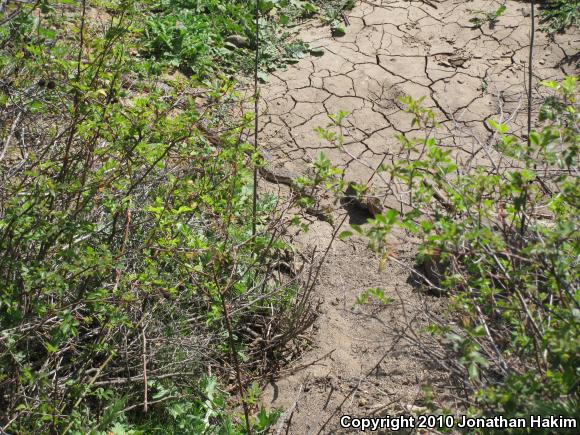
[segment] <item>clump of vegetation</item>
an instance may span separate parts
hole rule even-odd
[[[540,4],[540,21],[543,25],[540,29],[550,34],[561,33],[571,27],[577,27],[580,19],[580,2],[577,0],[549,0]],[[496,10],[487,12],[481,11],[476,11],[474,16],[468,21],[473,24],[473,29],[478,29],[487,24],[492,28],[497,22],[498,18],[502,16],[507,9],[506,5],[502,4]]]
[[[16,433],[155,433],[162,432],[187,433],[264,431],[278,416],[258,409],[259,385],[250,383],[269,371],[291,348],[290,344],[313,320],[307,288],[298,276],[287,278],[276,270],[282,258],[287,258],[291,249],[282,234],[292,217],[275,212],[274,198],[263,197],[253,213],[252,172],[260,158],[242,138],[252,115],[235,118],[229,115],[243,103],[232,82],[219,74],[206,81],[159,73],[153,62],[138,57],[142,2],[107,2],[107,8],[98,10],[64,1],[30,3],[20,3],[5,11],[0,28],[0,283],[0,427],[3,432]],[[241,403],[246,415],[231,410]]]
[[[310,45],[294,38],[292,28],[305,20],[320,16],[331,28],[334,35],[341,36],[345,34],[343,26],[339,24],[342,11],[354,7],[353,1],[325,1],[273,0],[256,2],[219,0],[159,0],[149,4],[142,38],[144,54],[167,64],[204,78],[218,71],[224,71],[229,74],[249,73],[254,70],[255,60],[251,54],[258,46],[256,31],[256,6],[258,6],[260,55],[259,64],[261,78],[265,80],[265,73],[287,66],[311,54]],[[314,49],[314,55],[324,54],[320,50]]]
[[[564,32],[567,29],[571,27],[577,27],[580,20],[580,1],[576,0],[550,0],[541,4],[541,21],[544,25],[543,30],[551,34]]]
[[[486,23],[492,28],[496,23],[499,17],[501,17],[505,12],[507,8],[506,4],[502,4],[494,11],[489,12],[477,11],[474,17],[473,17],[468,21],[473,24],[473,28],[478,29],[482,27]]]
[[[330,26],[331,30],[333,36],[338,37],[344,36],[346,32],[345,26],[348,22],[344,14],[345,10],[349,10],[353,8],[355,4],[354,0],[344,0],[340,1],[330,2],[327,3],[325,12],[322,19],[323,22]]]
[[[402,214],[393,209],[370,220],[368,227],[354,227],[355,231],[368,237],[372,247],[382,254],[385,262],[391,258],[386,236],[397,225],[421,239],[417,266],[412,273],[424,287],[450,297],[447,316],[432,315],[433,324],[427,331],[434,340],[431,346],[426,338],[420,344],[433,361],[441,361],[462,381],[468,410],[475,415],[499,415],[515,417],[560,415],[578,417],[578,396],[580,341],[579,296],[580,220],[578,214],[580,203],[580,181],[578,167],[579,122],[577,80],[569,76],[563,82],[543,82],[553,92],[540,111],[541,130],[531,132],[529,143],[523,143],[499,121],[490,120],[489,125],[495,132],[491,144],[495,151],[485,163],[459,168],[450,148],[438,143],[434,136],[437,126],[433,112],[422,105],[421,101],[406,97],[402,99],[417,125],[427,134],[423,137],[399,136],[404,157],[379,169],[391,181],[392,189],[404,206]]]

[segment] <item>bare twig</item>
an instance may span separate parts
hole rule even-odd
[[[13,122],[8,135],[5,141],[1,151],[0,154],[0,162],[4,157],[9,144],[11,142],[12,138],[20,120],[22,113],[23,112],[19,112]]]
[[[142,352],[143,366],[143,387],[144,395],[143,410],[146,414],[148,410],[148,392],[147,369],[147,344],[145,332],[147,325],[142,326],[142,336],[143,348]]]
[[[259,148],[259,72],[260,50],[260,25],[259,21],[260,17],[260,13],[259,0],[255,0],[255,45],[254,88],[254,150],[257,152]],[[254,166],[253,171],[253,196],[252,211],[253,215],[252,230],[252,235],[256,234],[257,217],[258,185],[258,170],[257,166]]]
[[[535,0],[531,0],[530,5],[531,10],[530,13],[531,26],[530,33],[530,41],[528,61],[528,96],[527,119],[527,136],[528,152],[530,152],[531,142],[531,138],[530,138],[532,126],[532,97],[533,91],[532,87],[533,79],[533,57],[535,37]]]
[[[292,404],[283,414],[280,418],[278,423],[277,428],[274,434],[276,435],[280,435],[283,429],[287,422],[289,423],[300,399],[304,385],[301,383],[296,399]]]

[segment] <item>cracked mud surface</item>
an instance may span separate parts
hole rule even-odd
[[[489,118],[509,120],[510,131],[522,135],[525,131],[526,104],[524,80],[527,69],[530,31],[529,4],[508,0],[506,13],[491,27],[486,24],[474,30],[468,20],[478,11],[495,11],[500,3],[491,1],[441,1],[433,8],[422,1],[362,1],[347,14],[350,24],[344,37],[332,38],[327,27],[306,27],[299,36],[313,47],[324,47],[325,56],[304,59],[288,70],[274,73],[262,92],[261,145],[284,167],[295,173],[302,173],[321,150],[336,165],[343,169],[346,181],[367,182],[381,161],[400,150],[394,135],[412,132],[411,117],[402,112],[398,97],[407,93],[415,98],[425,96],[425,104],[433,109],[441,126],[437,135],[452,147],[459,163],[476,156],[490,134],[482,121]],[[315,433],[353,386],[358,390],[332,418],[324,432],[336,433],[340,414],[367,416],[374,412],[383,415],[421,404],[421,386],[427,383],[443,388],[447,377],[418,351],[396,338],[400,328],[414,317],[417,330],[423,324],[422,303],[436,308],[442,301],[418,296],[408,282],[408,270],[391,263],[379,272],[377,259],[367,248],[363,240],[335,241],[320,277],[316,293],[323,301],[313,346],[296,365],[317,361],[314,365],[278,380],[266,389],[263,399],[265,406],[293,409],[288,432],[298,434]],[[550,42],[544,33],[537,32],[534,57],[535,111],[542,92],[538,85],[541,80],[558,79],[577,72],[578,35],[571,31]],[[321,140],[314,129],[329,124],[328,115],[348,110],[345,147],[340,151]],[[361,292],[372,287],[382,288],[395,302],[386,307],[369,307],[353,310],[354,301]],[[331,238],[332,227],[326,222],[315,222],[310,232],[300,237],[299,246],[325,246]],[[402,264],[412,264],[414,247],[404,234],[393,235],[394,250]],[[382,359],[378,369],[361,382],[362,377]],[[346,223],[359,223],[356,216],[350,216]],[[379,191],[381,182],[372,180]]]

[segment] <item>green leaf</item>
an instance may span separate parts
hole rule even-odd
[[[337,37],[341,37],[346,35],[346,31],[344,27],[341,25],[336,25],[331,28],[332,36]]]
[[[478,367],[476,363],[470,363],[468,367],[468,374],[470,379],[477,379],[479,376],[479,371]]]
[[[344,240],[350,237],[354,234],[352,231],[348,231],[348,230],[346,231],[342,231],[338,236],[340,240]]]
[[[261,13],[265,14],[269,13],[274,7],[275,5],[273,1],[269,0],[259,0],[259,8]]]
[[[501,134],[505,134],[508,130],[508,129],[507,125],[498,123],[492,119],[488,119],[487,124],[488,122],[488,125],[497,131]]]
[[[28,106],[32,113],[41,113],[44,108],[44,106],[42,102],[38,101],[34,101],[30,103],[29,102]]]

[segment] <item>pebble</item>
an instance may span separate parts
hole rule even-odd
[[[243,36],[239,35],[230,35],[232,36],[228,36],[225,40],[226,42],[234,45],[235,47],[240,48],[249,48],[250,44],[249,39]]]

